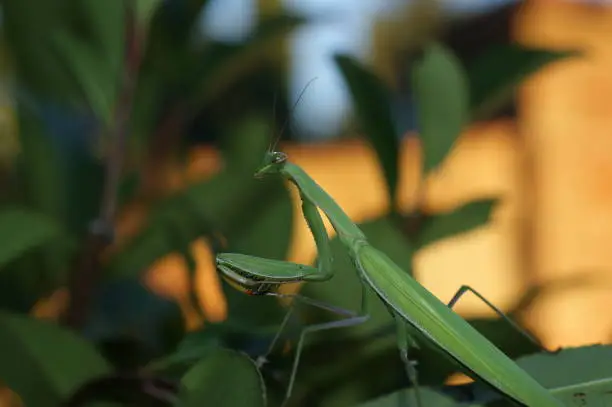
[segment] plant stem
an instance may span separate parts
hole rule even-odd
[[[75,329],[79,329],[86,323],[93,291],[100,278],[102,269],[100,260],[103,252],[112,242],[114,233],[114,220],[117,207],[117,192],[120,182],[126,147],[126,142],[138,72],[140,67],[143,35],[136,30],[136,23],[132,7],[126,6],[125,32],[126,46],[125,50],[123,75],[115,112],[114,122],[109,132],[111,144],[106,165],[106,175],[99,216],[91,225],[68,281],[68,288],[70,301],[63,320],[64,324]]]

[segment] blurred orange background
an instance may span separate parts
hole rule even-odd
[[[582,274],[600,277],[602,282],[592,287],[571,289],[543,296],[522,320],[551,348],[609,341],[612,337],[612,319],[605,310],[612,305],[611,277],[612,265],[612,157],[612,90],[612,7],[553,1],[528,1],[515,23],[515,36],[524,44],[563,49],[569,47],[584,50],[584,56],[550,65],[528,80],[520,91],[519,119],[474,125],[465,133],[439,172],[432,175],[426,184],[426,207],[432,211],[448,210],[475,198],[502,196],[502,201],[488,225],[463,236],[437,243],[418,253],[415,262],[416,277],[431,291],[446,302],[462,284],[472,285],[502,309],[508,309],[531,285]],[[379,216],[385,210],[386,200],[383,181],[372,150],[360,140],[312,145],[283,145],[291,160],[304,168],[330,193],[356,222]],[[145,279],[156,292],[179,299],[193,329],[202,323],[189,305],[185,267],[179,255],[171,255],[156,263]],[[198,280],[207,320],[222,320],[227,315],[210,254],[205,242],[194,242],[198,260]],[[168,175],[168,188],[178,188],[187,181],[208,176],[219,167],[219,158],[213,149],[194,150],[187,172],[178,169]],[[400,195],[403,208],[409,210],[414,203],[413,194],[418,174],[420,154],[418,142],[411,138],[403,144]],[[296,208],[294,235],[289,256],[290,261],[309,263],[315,259],[315,245],[301,216],[297,194],[293,190]],[[143,208],[133,207],[122,214],[119,231],[123,239],[133,233],[144,220]],[[471,297],[458,305],[459,312],[466,316],[492,315],[485,306]],[[45,306],[37,311],[45,314]]]

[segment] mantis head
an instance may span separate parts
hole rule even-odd
[[[257,178],[261,178],[268,174],[274,174],[279,172],[284,166],[287,161],[287,156],[284,152],[271,151],[266,153],[262,166],[255,172],[254,177]]]

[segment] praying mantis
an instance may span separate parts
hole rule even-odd
[[[216,258],[216,265],[223,278],[232,286],[250,295],[267,295],[284,296],[277,291],[283,284],[298,282],[325,282],[333,277],[331,250],[327,233],[319,209],[325,214],[346,249],[362,283],[362,297],[360,311],[356,313],[321,304],[303,297],[296,297],[303,301],[337,312],[345,317],[341,320],[308,326],[302,331],[296,350],[288,387],[285,396],[285,404],[291,396],[305,337],[314,332],[358,325],[367,321],[369,306],[365,289],[370,286],[385,305],[395,321],[398,349],[408,377],[417,390],[415,394],[417,406],[424,407],[418,394],[418,380],[416,368],[408,356],[409,347],[416,346],[415,336],[424,338],[426,343],[456,362],[467,374],[488,384],[518,405],[533,407],[563,407],[563,403],[511,360],[451,308],[463,293],[471,291],[484,300],[482,296],[468,286],[462,287],[447,306],[397,265],[385,254],[371,245],[364,234],[327,192],[322,189],[303,169],[289,161],[285,152],[268,151],[263,163],[255,173],[256,178],[272,175],[281,176],[293,184],[298,190],[301,198],[303,215],[311,231],[318,251],[318,263],[316,267],[278,260],[260,258],[237,253],[219,253]]]

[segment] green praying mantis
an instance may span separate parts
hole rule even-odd
[[[219,253],[216,258],[216,265],[223,278],[234,287],[250,295],[268,295],[283,296],[278,291],[283,284],[298,282],[325,282],[333,277],[332,256],[327,233],[319,209],[325,214],[347,251],[362,282],[362,298],[360,311],[355,313],[320,304],[302,297],[298,298],[311,304],[337,312],[346,318],[340,320],[309,326],[302,331],[296,350],[291,375],[285,397],[285,403],[291,396],[305,337],[314,332],[358,325],[368,321],[368,304],[366,288],[371,287],[393,316],[396,325],[398,349],[408,377],[417,390],[415,394],[417,406],[424,407],[418,394],[418,380],[416,368],[408,356],[409,347],[416,345],[415,337],[425,338],[425,342],[454,361],[475,379],[485,382],[518,405],[533,407],[561,407],[565,405],[483,336],[466,321],[451,309],[455,302],[467,291],[471,291],[501,314],[496,308],[470,287],[464,286],[458,291],[449,304],[445,304],[398,266],[385,254],[371,245],[364,234],[327,192],[322,189],[303,169],[289,161],[285,152],[268,151],[261,167],[254,173],[257,179],[271,174],[283,177],[299,189],[302,205],[302,212],[314,238],[319,255],[317,267],[276,260],[260,258],[236,253]]]

